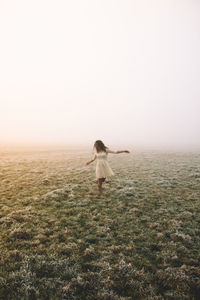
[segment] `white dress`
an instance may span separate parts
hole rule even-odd
[[[107,148],[106,152],[95,152],[94,159],[98,160],[97,161],[96,168],[96,177],[97,179],[101,178],[105,178],[109,176],[113,176],[114,174],[114,173],[110,167],[108,161],[107,162],[107,157],[108,153],[116,153],[116,151],[112,151],[108,149]]]

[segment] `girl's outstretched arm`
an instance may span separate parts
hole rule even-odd
[[[119,150],[115,152],[118,154],[121,153],[130,153],[130,151],[126,150]]]
[[[130,153],[130,151],[126,150],[118,150],[114,151],[107,149],[106,151],[109,153],[117,154],[122,153]]]

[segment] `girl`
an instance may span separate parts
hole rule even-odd
[[[100,197],[103,197],[102,188],[102,184],[105,180],[107,176],[113,176],[114,174],[108,163],[107,158],[107,154],[110,153],[118,154],[121,153],[131,153],[127,150],[124,150],[112,151],[108,149],[101,140],[97,140],[94,144],[94,148],[95,152],[94,156],[92,160],[87,162],[86,165],[86,166],[93,162],[96,158],[97,159],[96,170],[96,176],[99,190],[100,194]]]

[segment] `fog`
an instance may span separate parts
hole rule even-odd
[[[17,144],[66,145],[71,144],[92,145],[95,139],[101,139],[109,146],[158,148],[167,149],[200,149],[200,29],[200,2],[196,0],[114,0],[75,0],[71,1],[51,0],[18,1],[0,0],[0,7],[0,144]]]

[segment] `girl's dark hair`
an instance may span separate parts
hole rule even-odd
[[[102,152],[100,151],[106,152],[106,149],[108,149],[101,140],[97,140],[94,144],[94,149],[95,147],[97,152]]]

